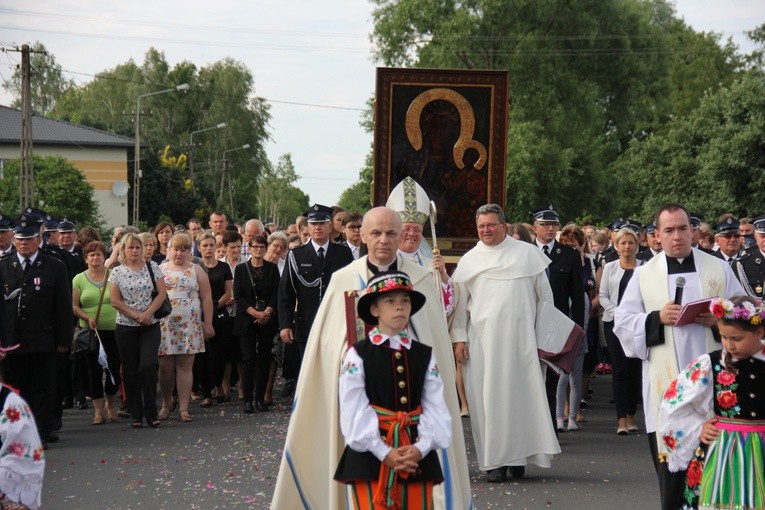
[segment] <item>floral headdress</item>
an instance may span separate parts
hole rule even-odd
[[[753,325],[757,326],[761,324],[765,325],[765,307],[762,300],[757,299],[754,304],[748,301],[745,301],[739,305],[734,305],[732,301],[722,298],[714,298],[710,304],[710,310],[713,315],[719,319],[748,321]]]

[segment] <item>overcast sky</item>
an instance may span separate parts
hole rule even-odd
[[[202,67],[229,56],[245,64],[254,74],[256,95],[271,101],[271,141],[266,147],[273,163],[281,154],[290,152],[300,178],[298,185],[310,195],[310,201],[333,205],[343,190],[356,181],[372,139],[359,125],[366,100],[374,93],[375,65],[370,56],[371,5],[363,0],[258,0],[250,2],[219,0],[213,2],[137,0],[122,2],[79,0],[0,0],[0,47],[42,41],[69,77],[79,84],[90,82],[95,74],[133,59],[140,64],[147,49],[152,46],[164,52],[171,67],[184,59]],[[744,51],[751,50],[743,34],[765,21],[765,0],[677,0],[677,11],[694,29],[717,32],[734,39]],[[0,80],[8,80],[19,61],[19,53],[0,53]],[[0,104],[9,105],[12,98],[0,88]]]

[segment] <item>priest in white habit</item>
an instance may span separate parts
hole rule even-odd
[[[670,472],[667,463],[668,450],[662,439],[656,437],[659,409],[665,389],[691,361],[706,353],[721,349],[714,336],[715,317],[704,307],[705,313],[692,317],[685,325],[678,325],[682,305],[698,300],[716,297],[729,298],[746,294],[727,262],[717,257],[692,248],[693,229],[689,212],[680,204],[666,204],[657,213],[655,219],[656,231],[662,246],[662,252],[634,270],[615,313],[614,330],[627,356],[642,359],[642,379],[645,422],[651,454],[658,476],[662,509],[679,509],[685,489],[686,471]]]
[[[528,463],[549,469],[553,455],[561,452],[552,423],[546,395],[543,369],[538,360],[538,348],[535,324],[538,302],[548,302],[554,310],[552,293],[546,272],[550,260],[537,247],[505,235],[505,214],[498,204],[487,204],[477,209],[476,218],[479,243],[462,257],[452,277],[457,299],[450,332],[458,364],[462,363],[475,447],[480,469],[488,472],[487,481],[495,483],[505,481],[508,475],[521,478]]]
[[[346,492],[346,486],[332,479],[345,445],[339,425],[338,384],[342,358],[348,347],[365,336],[367,327],[356,315],[356,302],[370,277],[383,271],[398,270],[408,274],[416,290],[426,295],[426,305],[410,320],[410,332],[416,340],[432,347],[444,382],[444,396],[452,417],[452,446],[438,452],[445,481],[434,488],[435,508],[450,510],[465,510],[473,507],[463,433],[455,387],[455,364],[443,310],[430,271],[397,253],[402,226],[401,219],[397,212],[384,206],[367,211],[362,223],[362,239],[369,253],[334,273],[312,326],[302,367],[271,508],[279,510],[309,509],[342,510],[354,507]]]

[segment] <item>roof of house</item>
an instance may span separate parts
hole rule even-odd
[[[134,139],[129,137],[114,134],[106,131],[40,116],[32,115],[32,128],[33,144],[42,145],[110,146],[115,147],[134,147]],[[21,139],[21,110],[0,105],[0,144],[9,143],[19,144]]]

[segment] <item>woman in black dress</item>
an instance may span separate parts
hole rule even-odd
[[[253,413],[256,407],[260,412],[269,410],[264,398],[272,356],[272,344],[278,328],[276,313],[278,290],[280,276],[276,265],[264,260],[268,243],[264,236],[255,236],[249,242],[251,257],[246,263],[237,265],[234,274],[234,294],[237,312],[234,324],[233,335],[239,337],[242,357],[242,371],[240,383],[244,391],[244,413]],[[254,387],[255,406],[253,404],[253,385]]]
[[[209,407],[212,403],[211,388],[215,386],[218,401],[223,402],[226,398],[222,384],[224,376],[226,362],[232,341],[231,334],[233,321],[226,308],[233,300],[233,278],[229,265],[215,258],[216,243],[215,238],[211,233],[203,232],[197,236],[196,241],[201,254],[201,258],[207,269],[210,282],[214,313],[213,318],[213,327],[216,334],[206,342],[206,355],[202,356],[203,361],[200,365],[198,376],[203,395],[202,407]]]

